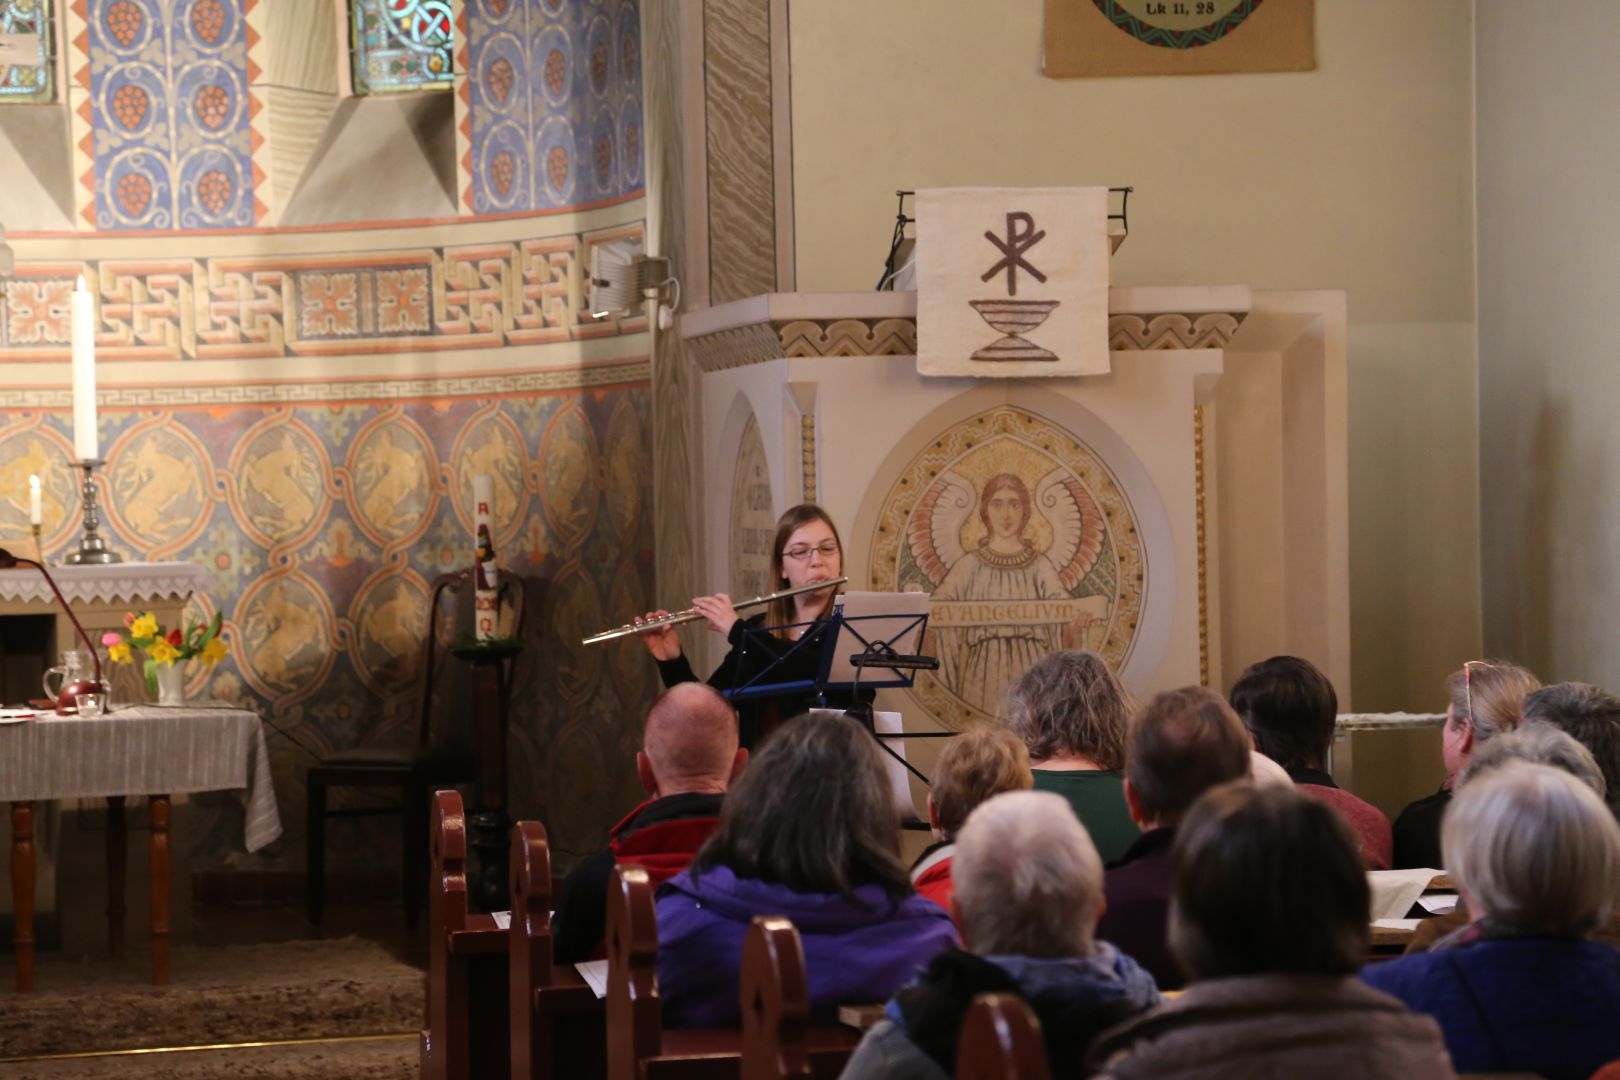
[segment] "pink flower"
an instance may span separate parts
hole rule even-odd
[[[109,631],[102,635],[100,643],[104,646],[111,646],[122,642],[122,636],[119,632]]]

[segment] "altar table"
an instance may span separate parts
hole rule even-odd
[[[245,848],[252,853],[282,834],[262,724],[256,713],[234,707],[130,705],[98,718],[44,716],[24,722],[0,725],[0,801],[10,802],[13,837],[11,861],[18,991],[33,988],[34,802],[67,798],[105,797],[108,802],[107,854],[109,942],[113,956],[122,955],[124,940],[124,798],[132,795],[149,797],[150,829],[149,848],[153,982],[167,983],[170,885],[170,798],[171,794],[242,788],[247,792]]]

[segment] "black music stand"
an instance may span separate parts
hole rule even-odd
[[[954,732],[877,732],[870,704],[858,701],[860,689],[909,688],[914,684],[916,671],[938,669],[939,660],[921,654],[928,620],[926,594],[917,594],[921,611],[846,613],[845,607],[851,600],[863,607],[861,598],[870,594],[853,593],[843,596],[831,616],[820,623],[797,623],[744,630],[738,669],[747,670],[751,643],[756,645],[752,655],[767,654],[770,658],[755,675],[724,694],[731,700],[746,700],[753,697],[813,691],[824,708],[828,690],[848,690],[857,700],[845,713],[863,724],[884,751],[925,784],[932,780],[893,749],[886,740],[953,737]],[[814,643],[822,648],[820,670],[815,678],[776,680],[789,666],[789,659]],[[780,653],[775,652],[773,634],[804,626],[806,635]]]

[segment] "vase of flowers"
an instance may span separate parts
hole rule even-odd
[[[139,616],[126,612],[124,630],[107,631],[102,637],[102,644],[107,647],[109,658],[116,663],[133,663],[135,649],[142,653],[143,672],[149,693],[157,696],[159,704],[176,705],[184,703],[184,662],[199,657],[210,669],[229,653],[229,647],[220,635],[222,617],[217,612],[208,623],[198,622],[166,630],[151,611]]]

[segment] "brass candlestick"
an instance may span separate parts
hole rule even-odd
[[[66,556],[64,560],[68,565],[102,565],[123,562],[121,556],[109,550],[99,533],[98,485],[94,477],[94,469],[104,463],[103,459],[78,460],[75,465],[83,471],[81,491],[83,510],[83,532],[79,548]]]

